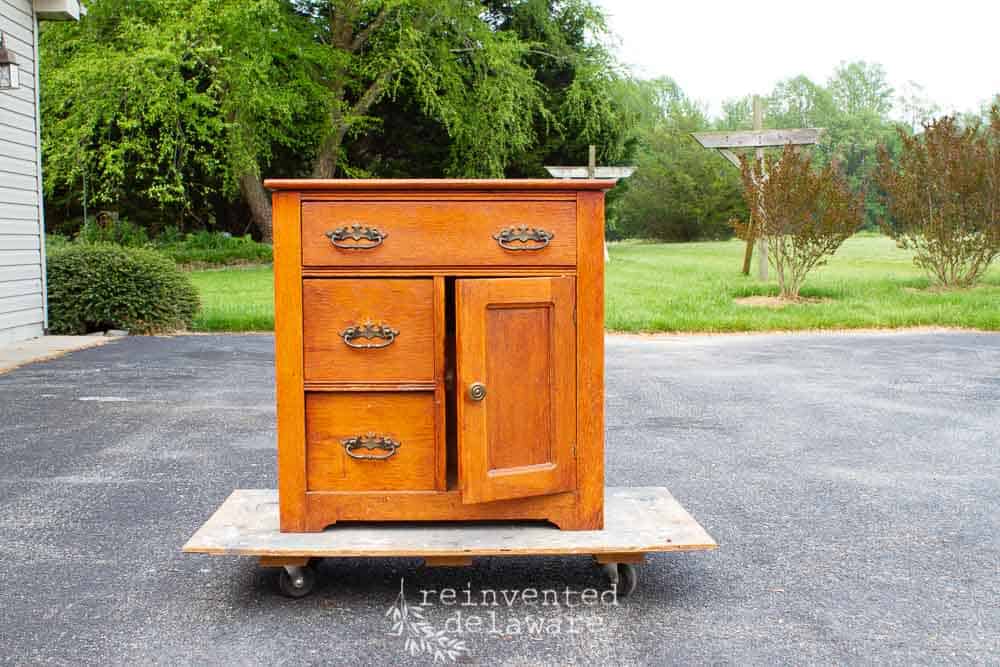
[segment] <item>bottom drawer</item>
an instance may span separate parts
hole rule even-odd
[[[435,488],[436,452],[434,396],[433,392],[359,392],[355,393],[310,393],[306,395],[306,436],[307,486],[309,491],[431,490]]]

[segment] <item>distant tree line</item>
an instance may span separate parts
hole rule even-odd
[[[715,152],[704,149],[689,137],[691,132],[702,130],[748,129],[752,127],[752,95],[725,101],[718,117],[711,118],[705,108],[685,95],[670,78],[624,83],[623,101],[637,115],[637,173],[616,192],[610,206],[611,236],[683,241],[726,238],[733,234],[729,219],[747,220],[748,212],[741,196],[740,172]],[[812,151],[815,164],[821,168],[836,162],[853,192],[864,193],[863,228],[876,229],[890,213],[885,210],[883,191],[876,177],[880,146],[885,147],[885,160],[897,160],[904,137],[922,131],[923,123],[931,120],[939,110],[913,82],[898,96],[889,84],[884,69],[875,63],[843,63],[823,86],[802,75],[779,82],[765,99],[764,128],[822,127],[826,130],[819,145]],[[979,112],[959,117],[959,122],[970,127],[989,118],[989,104]],[[905,117],[905,121],[894,119],[894,112]]]

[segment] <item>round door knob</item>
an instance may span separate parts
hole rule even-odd
[[[475,382],[469,386],[468,393],[470,398],[475,401],[482,401],[486,395],[486,385],[480,382]]]

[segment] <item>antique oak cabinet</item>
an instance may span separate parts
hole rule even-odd
[[[603,272],[604,194],[609,181],[509,180],[270,180],[265,183],[273,191],[279,504],[281,530],[312,532],[343,521],[545,520],[568,530],[603,528]]]

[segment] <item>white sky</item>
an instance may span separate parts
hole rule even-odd
[[[829,0],[825,2],[776,0],[700,0],[598,0],[608,15],[611,31],[617,35],[619,58],[643,78],[666,75],[674,79],[688,96],[708,104],[710,113],[717,114],[722,100],[748,94],[770,92],[776,82],[801,73],[823,85],[841,61],[865,60],[882,64],[898,95],[909,80],[924,85],[924,95],[938,104],[943,112],[976,110],[1000,90],[1000,3],[996,0],[950,0],[932,3],[925,0]]]

